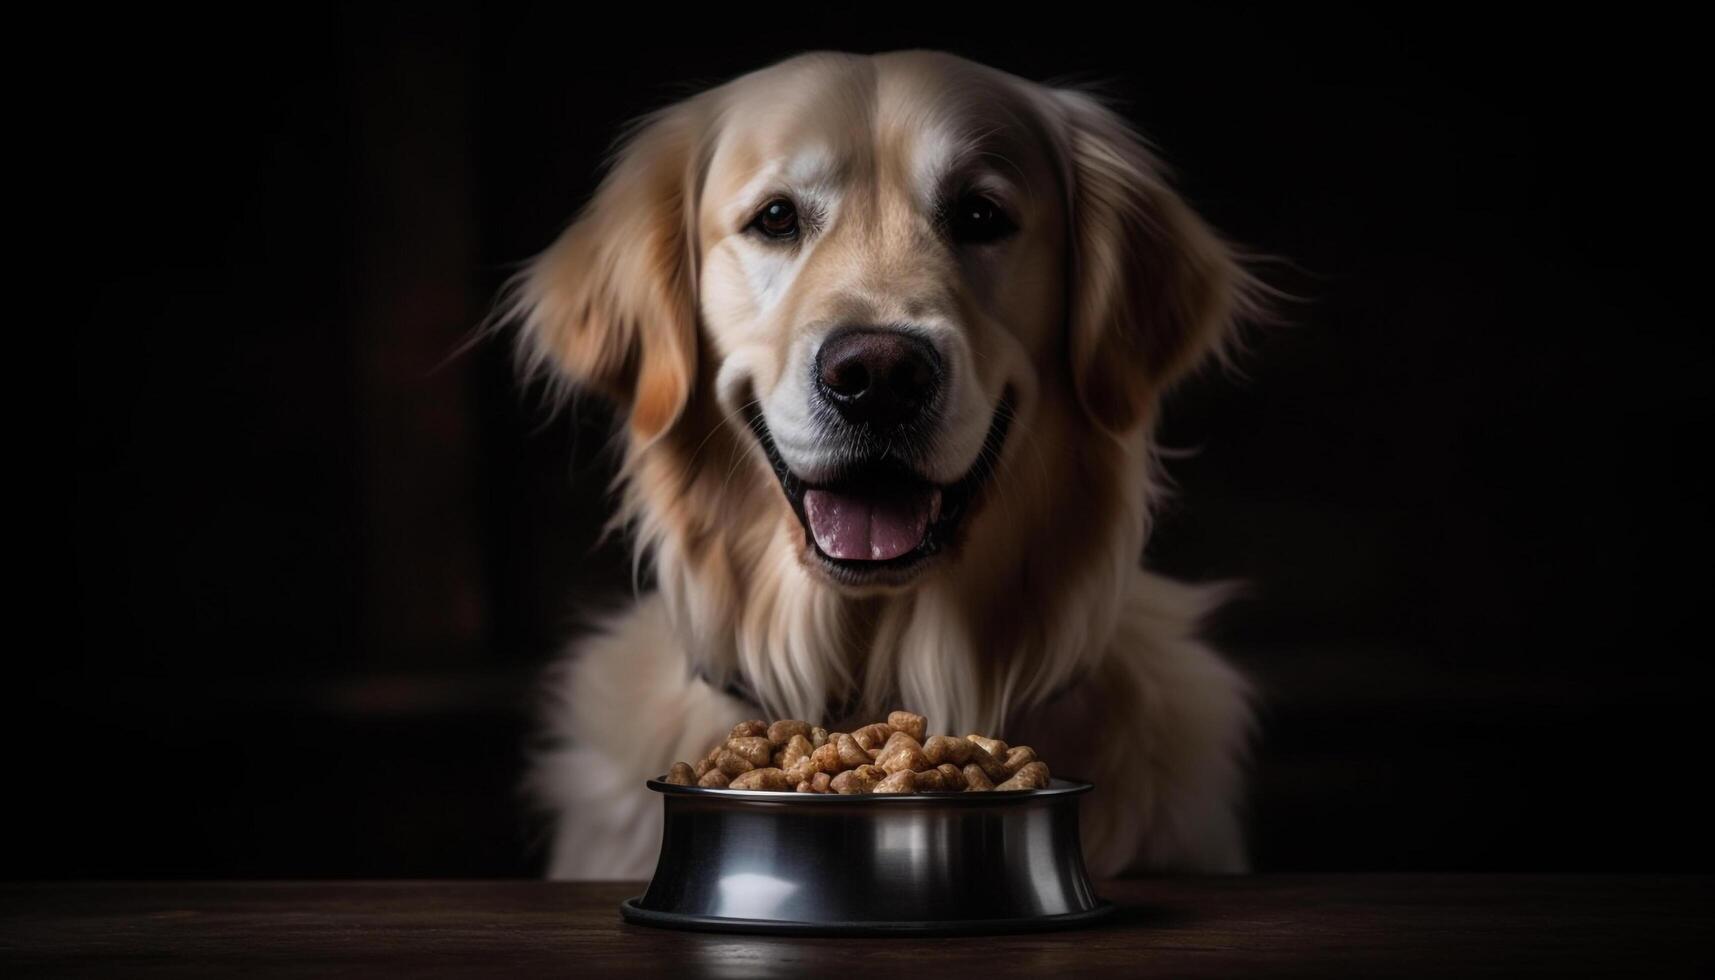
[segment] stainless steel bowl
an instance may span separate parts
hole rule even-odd
[[[658,865],[646,893],[621,905],[624,919],[638,924],[713,931],[814,934],[943,934],[1061,928],[1091,922],[1112,910],[1093,891],[1083,861],[1078,828],[1078,798],[1091,784],[1055,779],[1045,790],[899,795],[852,795],[730,791],[678,786],[651,779],[647,786],[663,796],[665,819]]]

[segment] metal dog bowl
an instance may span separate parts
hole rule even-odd
[[[1044,790],[884,795],[850,795],[716,790],[648,781],[649,788],[663,795],[665,819],[658,865],[645,894],[622,903],[622,916],[632,923],[673,928],[731,932],[811,934],[944,934],[1052,929],[1086,924],[1113,910],[1095,895],[1082,859],[1076,798],[1093,787],[1087,783],[1056,779]]]

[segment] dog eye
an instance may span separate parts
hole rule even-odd
[[[963,244],[984,244],[1005,238],[1017,229],[1007,214],[994,201],[980,194],[967,194],[959,199],[947,212],[944,219],[950,237],[956,242]]]
[[[769,238],[780,240],[788,240],[796,237],[799,231],[799,219],[797,209],[791,201],[783,198],[777,198],[768,202],[750,225]]]

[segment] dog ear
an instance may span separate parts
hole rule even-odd
[[[522,327],[519,356],[526,374],[599,392],[627,410],[633,435],[648,442],[667,430],[682,413],[697,378],[698,326],[693,252],[697,154],[702,121],[688,102],[643,118],[623,142],[593,199],[568,229],[515,279],[506,313]]]
[[[1072,268],[1069,347],[1073,382],[1083,407],[1097,423],[1112,432],[1126,432],[1150,415],[1155,398],[1209,355],[1224,357],[1237,320],[1259,311],[1260,285],[1243,269],[1233,252],[1167,184],[1160,164],[1136,132],[1117,114],[1084,92],[1057,89],[1054,94],[1064,119],[1071,218]]]

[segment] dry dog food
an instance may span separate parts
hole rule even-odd
[[[763,790],[845,794],[1003,791],[1045,788],[1050,781],[1049,769],[1029,746],[1010,747],[1003,741],[976,734],[959,737],[927,734],[926,717],[902,710],[892,712],[887,720],[847,732],[834,732],[797,720],[741,722],[698,763],[675,762],[665,780],[670,784],[739,790]]]

